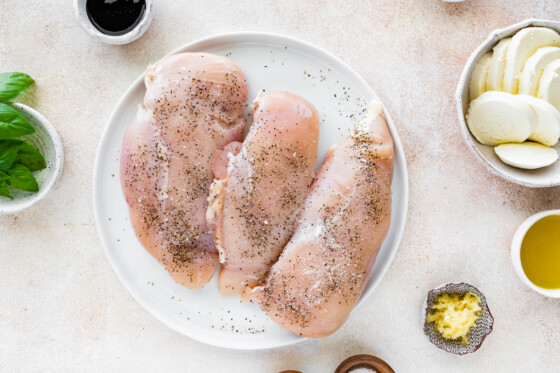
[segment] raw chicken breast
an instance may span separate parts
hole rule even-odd
[[[221,154],[215,165],[216,173],[226,176],[213,184],[207,218],[215,233],[215,241],[220,254],[221,269],[219,279],[219,289],[223,295],[240,294],[246,286],[253,287],[262,280],[294,232],[297,221],[297,213],[303,204],[313,178],[318,148],[319,120],[315,108],[303,98],[287,92],[273,91],[260,94],[255,101],[253,123],[249,133],[241,148],[232,146],[229,156],[229,171],[224,171],[228,157]]]
[[[391,184],[393,169],[393,142],[379,103],[373,102],[369,107],[367,116],[356,126],[351,136],[347,138],[331,149],[318,173],[304,205],[298,228],[277,262],[272,268],[265,284],[245,291],[244,298],[256,301],[274,321],[297,335],[315,338],[328,336],[341,327],[362,294],[381,244],[389,229],[391,209]]]
[[[218,254],[206,223],[205,216],[207,205],[208,189],[214,178],[211,166],[215,153],[230,143],[242,140],[244,127],[243,110],[248,91],[244,75],[239,67],[226,58],[204,53],[184,53],[171,56],[148,68],[145,77],[147,89],[144,101],[135,118],[128,127],[123,141],[121,159],[121,181],[124,194],[130,209],[131,222],[141,243],[166,269],[177,282],[191,289],[200,288],[210,280],[218,263]]]

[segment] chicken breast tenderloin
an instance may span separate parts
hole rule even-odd
[[[130,209],[131,222],[138,238],[142,244],[166,269],[177,282],[191,289],[201,288],[210,280],[218,263],[218,255],[205,219],[209,186],[213,180],[212,161],[216,152],[232,142],[242,140],[244,127],[243,110],[247,97],[248,90],[244,75],[240,68],[227,58],[204,53],[183,53],[168,57],[148,69],[144,77],[147,89],[144,101],[135,118],[126,130],[121,151],[121,181],[124,194]]]
[[[215,234],[215,241],[220,254],[221,269],[219,279],[219,290],[224,295],[240,294],[246,286],[252,287],[261,282],[280,254],[293,233],[297,222],[297,213],[303,204],[313,178],[318,149],[319,133],[319,119],[315,108],[305,99],[287,92],[272,91],[260,94],[255,101],[252,127],[241,148],[232,146],[228,157],[222,154],[215,165],[216,173],[226,176],[212,185],[207,218]],[[229,169],[225,171],[225,162],[229,162]]]
[[[286,329],[300,336],[316,338],[328,336],[342,326],[363,292],[379,249],[389,229],[391,210],[391,185],[393,169],[393,142],[379,102],[373,102],[368,109],[366,117],[358,123],[350,136],[331,149],[318,173],[305,202],[297,230],[272,269],[264,285],[245,291],[244,298],[257,302],[272,319]]]

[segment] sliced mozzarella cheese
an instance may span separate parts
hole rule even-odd
[[[560,134],[560,113],[556,108],[546,101],[529,95],[517,95],[518,98],[523,100],[528,103],[535,112],[537,117],[537,121],[530,136],[529,135],[528,140],[532,140],[547,146],[553,146],[558,142]]]
[[[546,66],[540,79],[537,92],[537,97],[547,101],[553,105],[556,109],[560,110],[560,59],[555,60]]]
[[[501,40],[493,49],[493,53],[488,70],[487,78],[486,83],[486,90],[491,91],[502,91],[504,72],[507,51],[510,44],[512,38],[507,38]]]
[[[511,142],[523,142],[530,136],[537,121],[536,115],[527,102],[514,95],[502,92],[494,91],[487,91],[471,102],[466,118],[469,129],[475,138],[483,144],[495,146],[494,145]]]
[[[525,63],[519,79],[519,84],[518,93],[534,96],[536,95],[538,84],[545,67],[551,62],[560,58],[560,48],[556,47],[542,47],[537,50]]]
[[[488,71],[489,64],[492,57],[492,52],[488,52],[480,59],[476,66],[471,75],[470,86],[470,99],[471,101],[475,99],[479,96],[486,91],[486,79]]]
[[[558,158],[558,151],[554,148],[548,147],[541,144],[530,142],[526,142],[522,143],[510,143],[500,145],[494,148],[495,152],[502,161],[507,164],[516,167],[526,169],[535,169],[548,166],[555,162]]]
[[[507,52],[504,73],[504,77],[502,91],[515,94],[518,88],[519,76],[527,59],[536,52],[539,47],[551,46],[560,47],[560,34],[551,29],[543,27],[530,27],[521,30],[513,36]]]

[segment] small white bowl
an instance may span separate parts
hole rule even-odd
[[[108,44],[119,45],[131,43],[142,36],[149,27],[153,17],[153,0],[146,0],[146,8],[141,20],[134,28],[127,33],[123,35],[114,36],[105,34],[100,31],[91,23],[86,10],[86,4],[87,0],[74,0],[74,11],[80,25],[88,34],[100,41]]]
[[[488,52],[502,39],[513,35],[522,29],[531,26],[547,27],[560,32],[560,22],[548,20],[529,19],[502,29],[494,30],[489,36],[472,54],[466,63],[459,80],[455,96],[462,136],[466,142],[469,148],[490,172],[512,182],[529,187],[551,187],[560,185],[560,162],[556,162],[550,166],[534,170],[525,170],[507,165],[498,158],[494,151],[494,147],[479,143],[472,135],[468,129],[465,118],[470,104],[469,91],[470,80],[472,72],[481,57]],[[560,143],[555,146],[560,151]]]
[[[35,110],[21,103],[14,103],[12,106],[24,116],[35,129],[33,134],[17,138],[25,141],[38,149],[45,159],[47,167],[42,170],[33,173],[39,185],[39,192],[28,192],[11,189],[12,199],[5,197],[0,197],[0,214],[13,214],[21,211],[35,204],[46,196],[53,188],[59,179],[63,168],[63,149],[61,141],[55,129],[47,119]]]
[[[552,215],[560,215],[560,210],[549,210],[547,211],[540,212],[525,220],[519,227],[514,235],[511,246],[511,257],[514,269],[521,280],[525,284],[530,288],[543,295],[555,298],[560,298],[560,289],[546,289],[538,287],[529,280],[524,271],[521,262],[521,246],[525,235],[531,226],[544,217]]]

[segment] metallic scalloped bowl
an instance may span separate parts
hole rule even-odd
[[[461,355],[472,353],[479,349],[487,335],[492,332],[494,319],[489,309],[485,296],[474,286],[462,282],[460,283],[449,283],[441,285],[429,291],[423,307],[423,312],[424,332],[428,337],[431,343],[443,350],[454,354]],[[432,307],[437,296],[444,293],[453,294],[464,294],[469,291],[475,293],[481,300],[482,313],[477,320],[475,326],[471,328],[467,336],[469,340],[470,344],[464,344],[459,340],[449,340],[444,338],[435,328],[433,323],[426,322],[426,318],[427,314]]]

